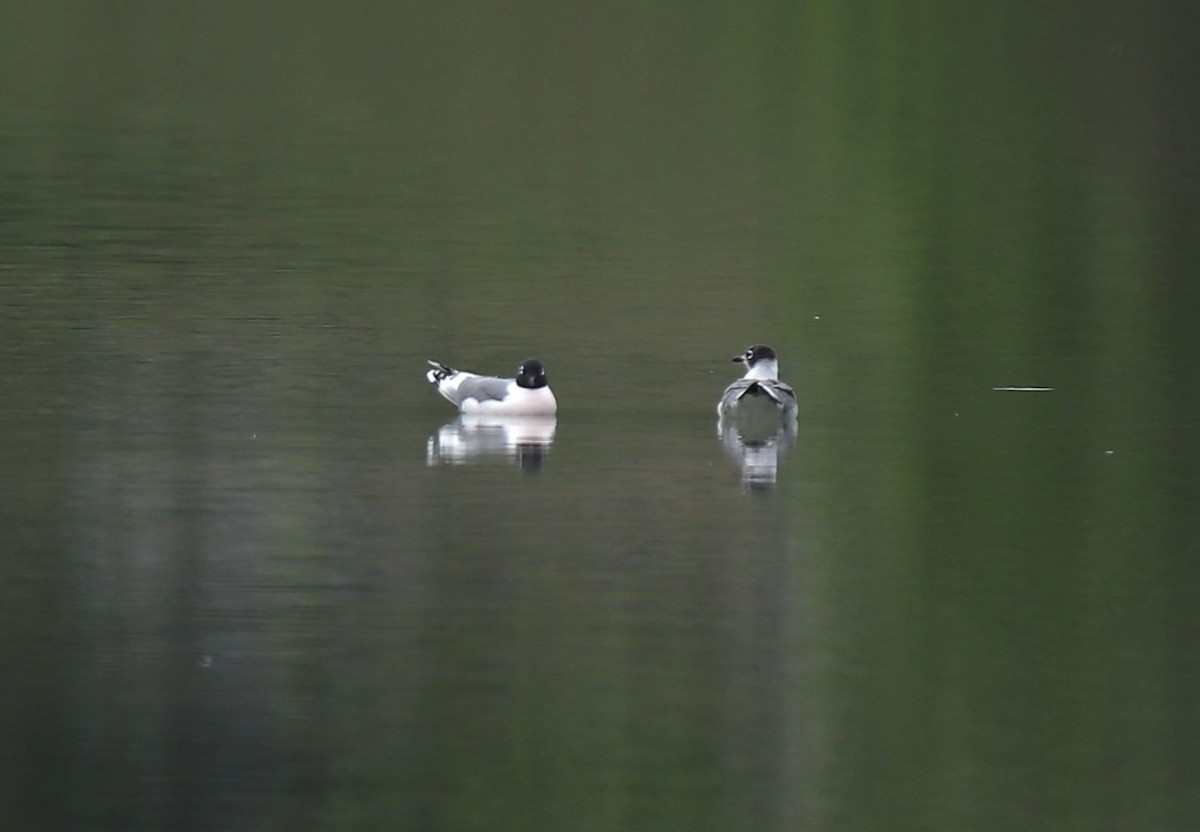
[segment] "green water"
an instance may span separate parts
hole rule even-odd
[[[1193,21],[1161,4],[954,9],[908,4],[401,5],[79,3],[0,9],[0,719],[0,825],[5,829],[301,829],[1192,830],[1200,824],[1199,516],[1196,233],[1200,225]],[[561,409],[541,444],[472,446],[423,376],[425,358],[502,374],[530,355],[545,361]],[[802,404],[797,434],[763,450],[718,435],[714,402],[738,370],[729,357],[760,341],[774,346]]]

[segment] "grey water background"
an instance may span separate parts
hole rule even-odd
[[[1200,202],[1195,14],[1164,3],[969,4],[410,4],[57,2],[0,7],[0,829],[256,829],[1187,830],[1200,828],[1200,679],[1197,268]],[[530,354],[545,360],[561,406],[553,442],[532,472],[501,453],[454,464],[429,457],[430,441],[454,416],[423,379],[424,358],[505,373]],[[715,427],[714,400],[738,369],[728,359],[755,341],[773,344],[801,400],[800,428],[771,488],[750,487]]]

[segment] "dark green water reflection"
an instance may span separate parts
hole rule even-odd
[[[1197,206],[1194,22],[1163,4],[952,9],[828,3],[610,9],[498,4],[379,7],[54,2],[0,11],[0,697],[0,825],[4,829],[303,829],[1190,830],[1200,825],[1197,627]],[[507,451],[450,459],[431,452],[453,415],[422,379],[426,357],[500,373],[531,354],[545,360],[562,409],[552,438],[524,468]],[[714,401],[736,371],[727,358],[756,341],[773,344],[803,403],[798,435],[779,449],[772,487],[752,487],[716,427]]]

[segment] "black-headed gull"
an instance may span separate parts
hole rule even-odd
[[[731,415],[752,402],[759,406],[765,405],[776,409],[784,416],[794,418],[797,413],[797,401],[794,388],[778,379],[779,369],[777,355],[771,347],[764,345],[755,345],[748,348],[743,354],[733,357],[732,362],[746,363],[747,367],[745,375],[726,388],[717,406],[718,415],[722,417]]]
[[[454,369],[438,361],[427,360],[431,368],[427,373],[428,380],[435,385],[440,394],[466,414],[525,415],[553,415],[557,408],[556,399],[548,384],[545,368],[539,360],[530,358],[520,365],[516,378],[497,378]]]

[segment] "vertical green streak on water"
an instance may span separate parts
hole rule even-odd
[[[824,123],[839,167],[872,180],[874,200],[857,205],[856,221],[891,260],[840,299],[847,305],[909,312],[868,333],[853,374],[856,385],[888,389],[893,407],[882,412],[844,406],[870,462],[845,473],[895,509],[874,520],[875,545],[845,562],[844,603],[855,607],[842,634],[854,668],[826,691],[828,716],[840,729],[828,772],[840,821],[866,828],[1091,828],[1111,817],[1132,826],[1176,823],[1187,807],[1141,801],[1185,754],[1170,732],[1185,716],[1172,695],[1196,678],[1172,648],[1173,590],[1162,553],[1187,544],[1166,489],[1187,485],[1173,472],[1168,430],[1137,431],[1181,412],[1162,392],[1195,390],[1184,372],[1167,379],[1170,325],[1148,313],[1182,283],[1138,243],[1159,236],[1146,223],[1176,220],[1178,212],[1137,195],[1146,158],[1104,151],[1110,137],[1079,129],[1096,119],[1096,33],[1073,17],[1038,14],[1036,24],[1019,9],[948,13],[918,6],[899,13],[877,5],[851,23],[827,18],[827,30],[872,40],[859,59],[842,65],[830,49],[822,78],[841,92]],[[1053,385],[1076,368],[1083,350],[1098,377],[1033,398],[990,392],[995,384]],[[877,574],[850,579],[864,555],[873,559]],[[862,443],[872,430],[891,442]]]

